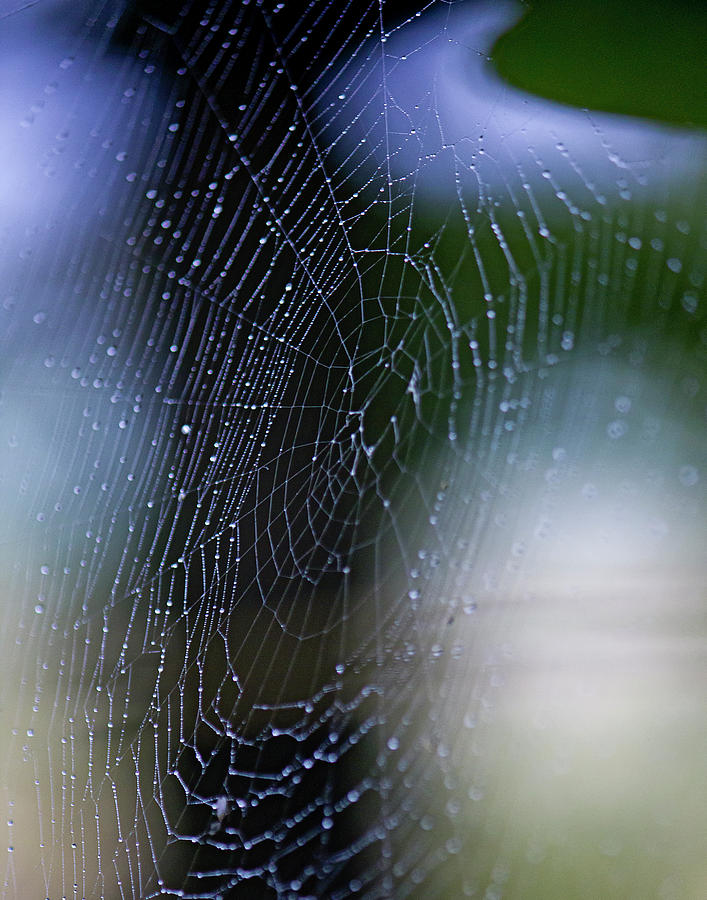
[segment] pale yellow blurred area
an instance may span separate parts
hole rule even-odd
[[[707,896],[707,614],[705,602],[705,510],[701,503],[704,423],[690,413],[696,407],[669,399],[670,390],[659,373],[636,375],[621,361],[573,361],[547,378],[538,396],[552,396],[553,413],[542,422],[530,416],[517,435],[506,472],[485,495],[484,524],[465,561],[454,561],[453,588],[475,602],[472,616],[456,615],[444,648],[451,658],[434,688],[444,708],[431,716],[442,728],[458,783],[466,785],[462,800],[454,800],[467,896],[498,898],[647,898],[697,900]]]

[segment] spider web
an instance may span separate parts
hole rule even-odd
[[[568,896],[697,897],[702,880],[698,748],[704,736],[704,709],[693,687],[704,659],[698,629],[704,471],[704,135],[560,107],[502,85],[488,59],[493,40],[518,14],[512,5],[434,2],[413,9],[390,3],[187,2],[171,14],[149,4],[48,3],[3,6],[3,54],[15,88],[3,96],[1,499],[2,619],[2,797],[8,814],[3,896],[138,898]]]

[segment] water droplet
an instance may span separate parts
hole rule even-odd
[[[615,401],[615,406],[616,410],[620,413],[625,414],[629,412],[631,408],[631,401],[629,397],[621,395],[617,397]]]
[[[613,420],[607,427],[607,435],[613,440],[618,439],[625,435],[628,430],[628,426],[624,420]]]
[[[698,483],[699,479],[699,474],[697,469],[691,465],[685,465],[680,468],[678,476],[681,484],[687,487],[691,487]]]

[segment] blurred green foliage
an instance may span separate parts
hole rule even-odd
[[[565,0],[533,0],[522,19],[496,42],[492,56],[498,71],[507,80],[523,90],[576,106],[660,120],[673,124],[707,127],[707,96],[705,72],[707,45],[707,5],[683,0],[587,0],[575,3]]]

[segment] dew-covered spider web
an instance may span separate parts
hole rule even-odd
[[[334,0],[187,0],[182,4],[3,0],[0,10],[1,193],[0,372],[0,766],[6,841],[2,896],[29,898],[597,898],[697,899],[707,886],[704,669],[705,299],[705,133],[561,106],[503,84],[489,58],[494,40],[518,18],[519,8],[503,3]]]

